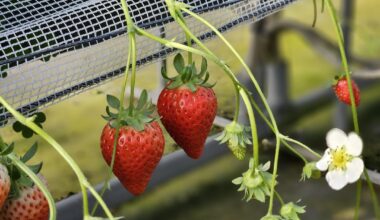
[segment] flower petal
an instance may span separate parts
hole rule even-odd
[[[352,132],[350,133],[349,134],[347,139],[346,148],[348,153],[353,156],[360,156],[362,152],[363,147],[363,143],[361,138],[356,133]]]
[[[326,179],[330,187],[334,190],[339,190],[346,186],[348,182],[345,175],[345,174],[346,173],[341,170],[331,170],[333,171],[329,171],[326,176]]]
[[[316,164],[316,168],[321,171],[326,171],[328,169],[330,162],[331,158],[329,152],[330,154],[330,149],[326,149],[326,150],[323,156]]]
[[[341,130],[337,128],[333,128],[327,133],[326,138],[326,142],[328,147],[332,149],[336,149],[338,147],[344,146],[347,142],[347,136],[344,131]]]
[[[360,177],[364,170],[364,164],[362,159],[357,157],[355,158],[353,158],[351,162],[347,164],[347,169],[345,173],[346,178],[348,182],[349,183],[353,183],[357,181]]]

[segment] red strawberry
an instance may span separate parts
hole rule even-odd
[[[135,128],[128,126],[124,126],[120,128],[116,149],[116,155],[113,170],[114,173],[128,191],[135,195],[138,195],[144,192],[154,170],[162,157],[164,149],[164,137],[161,128],[157,122],[152,122],[145,125],[144,130],[138,132]],[[109,166],[112,159],[112,155],[114,143],[114,138],[116,129],[107,124],[104,128],[101,137],[101,148],[103,156]]]
[[[49,217],[49,208],[48,203],[46,199],[43,194],[35,184],[33,187],[27,187],[23,186],[19,188],[20,194],[18,198],[10,199],[7,200],[3,207],[0,211],[0,219],[3,220],[17,220],[15,219],[24,220],[47,220]],[[40,175],[41,180],[46,184],[46,180]]]
[[[333,87],[335,93],[338,99],[342,102],[348,105],[352,105],[351,104],[349,89],[348,82],[345,76],[339,79]],[[351,82],[354,95],[355,103],[356,106],[359,106],[360,102],[360,91],[357,85],[354,80],[351,79]]]
[[[198,74],[194,63],[185,67],[183,58],[179,53],[174,60],[174,65],[179,75],[174,78],[167,77],[166,72],[162,71],[163,76],[170,81],[161,93],[158,100],[157,108],[163,124],[171,136],[176,142],[191,158],[196,159],[200,157],[203,151],[205,142],[213,124],[217,109],[217,100],[214,92],[211,87],[207,82],[209,75],[207,71],[207,61],[203,59],[200,73]]]
[[[7,168],[4,165],[0,164],[0,210],[8,196],[10,189],[10,177],[9,177]]]

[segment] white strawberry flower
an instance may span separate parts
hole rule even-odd
[[[353,183],[357,181],[360,177],[364,170],[364,163],[360,156],[362,152],[363,146],[362,140],[356,133],[352,132],[347,135],[341,129],[334,128],[329,131],[326,136],[326,140],[328,148],[325,152],[323,156],[316,164],[317,169],[321,171],[328,171],[326,175],[326,179],[330,187],[335,190],[340,190],[349,183]]]

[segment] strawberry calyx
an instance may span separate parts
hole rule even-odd
[[[155,107],[152,103],[148,98],[148,94],[146,90],[143,90],[139,99],[136,106],[129,106],[128,108],[124,108],[121,104],[120,100],[114,96],[110,95],[107,95],[107,101],[108,105],[106,108],[106,116],[102,115],[103,118],[108,121],[111,127],[114,128],[125,126],[129,126],[133,128],[138,131],[143,131],[146,124],[149,124],[158,119],[152,115],[155,113]],[[112,109],[117,112],[112,112],[111,109]],[[120,124],[118,126],[118,120]]]
[[[253,143],[250,141],[249,134],[250,128],[242,125],[234,121],[233,122],[227,125],[220,136],[218,136],[215,140],[219,141],[221,144],[226,143],[228,147],[237,159],[242,160],[245,158],[246,152],[246,145],[249,145]]]
[[[22,187],[33,187],[34,183],[31,178],[15,165],[13,163],[11,159],[6,156],[13,154],[15,156],[14,149],[14,143],[8,144],[1,142],[0,145],[0,163],[4,165],[7,169],[11,180],[11,185],[10,192],[7,199],[14,199],[20,197],[20,191]],[[37,151],[38,147],[37,141],[26,151],[24,155],[19,158],[25,164],[33,158]],[[41,163],[26,166],[36,174],[40,172],[42,168],[42,161]]]
[[[202,58],[201,69],[199,73],[198,72],[194,62],[186,66],[183,56],[179,53],[175,57],[173,63],[178,75],[174,77],[169,77],[164,66],[161,70],[162,77],[170,82],[167,87],[169,89],[175,89],[184,86],[188,87],[192,92],[196,92],[198,86],[200,86],[208,88],[212,88],[215,84],[210,84],[207,82],[209,79],[209,73],[207,70],[207,60],[204,58]]]

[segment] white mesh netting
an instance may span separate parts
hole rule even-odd
[[[122,74],[125,67],[125,62],[127,54],[127,38],[125,34],[124,17],[119,0],[26,0],[22,1],[8,0],[0,0],[0,93],[11,104],[27,115],[36,110],[95,86]],[[254,22],[297,0],[188,0],[183,1],[193,6],[192,10],[199,13],[223,32],[243,22]],[[172,23],[167,11],[163,0],[128,0],[127,2],[134,20],[138,26],[142,27],[157,35],[165,33],[166,37],[170,39],[175,37],[178,42],[183,42],[185,37],[181,30],[176,24]],[[164,57],[173,51],[145,38],[138,37],[137,41],[138,49],[138,62],[140,66]],[[192,31],[203,40],[213,37],[213,33],[209,31],[206,27],[193,19],[187,18]],[[4,124],[11,115],[0,108],[0,123]]]

